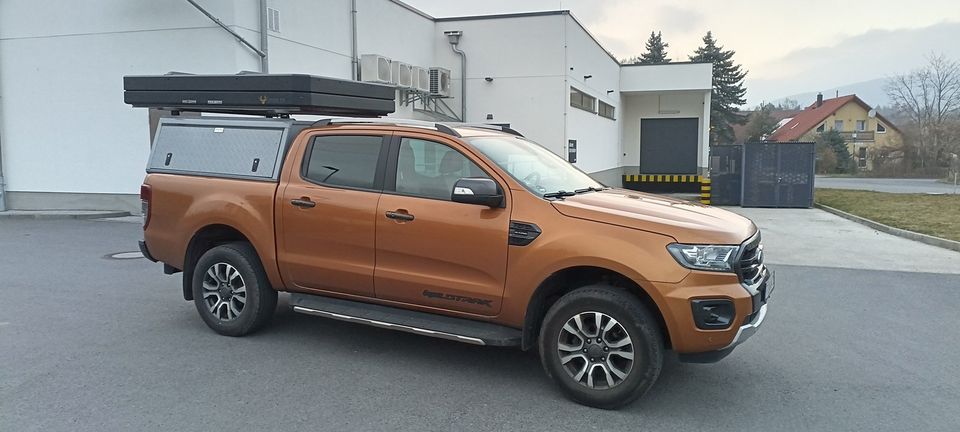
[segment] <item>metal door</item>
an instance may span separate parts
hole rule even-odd
[[[699,119],[695,118],[667,118],[665,119],[641,119],[640,126],[640,172],[646,174],[697,174],[698,137]]]
[[[710,159],[711,197],[711,205],[740,205],[742,188],[742,146],[738,145],[710,146]]]
[[[808,208],[813,206],[814,170],[815,151],[813,142],[792,142],[778,143],[764,142],[762,143],[745,143],[743,150],[743,166],[742,207],[789,207]]]

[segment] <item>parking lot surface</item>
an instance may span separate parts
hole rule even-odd
[[[678,431],[809,430],[955,431],[960,419],[960,336],[954,321],[960,305],[960,276],[923,263],[930,256],[912,248],[900,254],[901,265],[884,270],[822,265],[809,244],[792,244],[793,234],[777,231],[776,214],[755,214],[761,226],[769,228],[765,248],[774,259],[779,281],[764,328],[720,364],[690,365],[668,360],[658,383],[645,398],[620,411],[600,411],[566,401],[542,372],[536,354],[510,349],[485,348],[294,314],[283,305],[271,326],[255,335],[235,339],[216,335],[203,324],[192,305],[180,298],[179,275],[163,276],[160,265],[141,259],[107,259],[108,254],[134,250],[141,228],[133,223],[86,221],[0,221],[0,421],[0,431],[259,430],[415,431],[468,430],[541,431],[606,430]],[[783,220],[799,231],[810,222],[800,214]],[[871,253],[852,240],[849,253]]]

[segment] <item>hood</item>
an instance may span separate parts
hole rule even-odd
[[[693,202],[621,189],[610,189],[602,191],[582,194],[551,202],[561,214],[566,216],[627,227],[670,236],[682,243],[707,244],[740,244],[758,230],[752,221],[735,213]]]

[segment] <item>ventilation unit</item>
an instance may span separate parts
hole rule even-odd
[[[373,54],[363,54],[360,59],[361,77],[361,81],[390,84],[393,83],[391,71],[391,60],[384,56]]]
[[[430,86],[429,91],[431,95],[445,97],[450,97],[450,83],[451,75],[450,70],[438,67],[430,67],[429,72]]]
[[[418,66],[413,66],[412,70],[413,78],[413,88],[418,91],[426,93],[430,91],[430,75],[428,70]]]
[[[412,66],[406,63],[397,61],[393,61],[391,65],[391,70],[393,83],[402,88],[413,88],[413,77]]]

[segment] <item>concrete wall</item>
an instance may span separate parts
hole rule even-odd
[[[31,0],[0,0],[0,140],[3,144],[3,171],[12,208],[138,208],[138,191],[150,145],[148,112],[122,103],[122,76],[133,74],[160,74],[170,71],[229,74],[260,69],[259,57],[184,1],[158,2],[119,0],[92,0],[72,9]],[[379,54],[421,67],[441,66],[452,70],[451,109],[460,110],[460,85],[467,86],[467,121],[508,123],[557,154],[566,156],[567,139],[578,140],[578,167],[601,177],[618,178],[621,165],[635,165],[638,139],[636,118],[650,113],[649,100],[621,95],[620,90],[655,90],[678,100],[687,112],[693,105],[692,96],[668,90],[709,85],[709,65],[684,65],[621,68],[569,13],[560,13],[436,20],[389,0],[358,0],[358,54]],[[305,73],[349,79],[351,74],[350,0],[328,0],[321,6],[311,0],[268,0],[268,6],[280,11],[280,32],[269,32],[269,68],[274,73]],[[257,1],[203,0],[202,5],[254,45],[259,45],[259,10]],[[569,90],[571,85],[615,107],[615,121],[569,106]],[[465,77],[443,31],[460,30],[464,32],[460,46],[469,56]],[[414,118],[422,116],[408,106],[398,106],[395,117]]]
[[[459,47],[467,54],[466,84],[467,88],[467,121],[507,123],[517,127],[524,135],[559,154],[564,150],[564,129],[561,124],[566,96],[563,69],[564,48],[562,42],[565,29],[562,15],[527,17],[438,21],[435,36],[436,63],[449,68],[452,76],[452,99],[448,102],[456,110],[460,109],[460,87],[463,82],[459,58],[452,50],[443,31],[458,30],[463,32]],[[493,120],[487,120],[487,114],[493,114]],[[490,77],[494,81],[486,82],[485,77]]]
[[[95,7],[53,8],[64,11],[57,14],[28,0],[4,0],[0,5],[0,101],[4,172],[11,202],[16,203],[18,192],[133,194],[138,192],[149,147],[147,111],[131,109],[122,102],[122,76],[128,74],[160,73],[172,70],[211,73],[234,73],[245,65],[247,53],[237,48],[237,42],[187,4],[160,2],[132,2],[120,0],[103,0]],[[211,11],[230,21],[233,16],[232,1],[205,1]],[[190,47],[190,55],[184,55],[184,47]],[[111,12],[106,20],[104,10]]]
[[[566,112],[566,143],[570,140],[577,140],[578,159],[575,165],[589,173],[599,172],[620,166],[621,153],[620,132],[620,66],[580,25],[571,15],[563,15],[564,30],[565,58],[566,66],[563,70],[568,87],[573,87],[594,97],[598,100],[614,106],[616,115],[614,120],[569,105],[569,88],[565,94],[564,108]],[[560,153],[566,157],[566,149]]]

